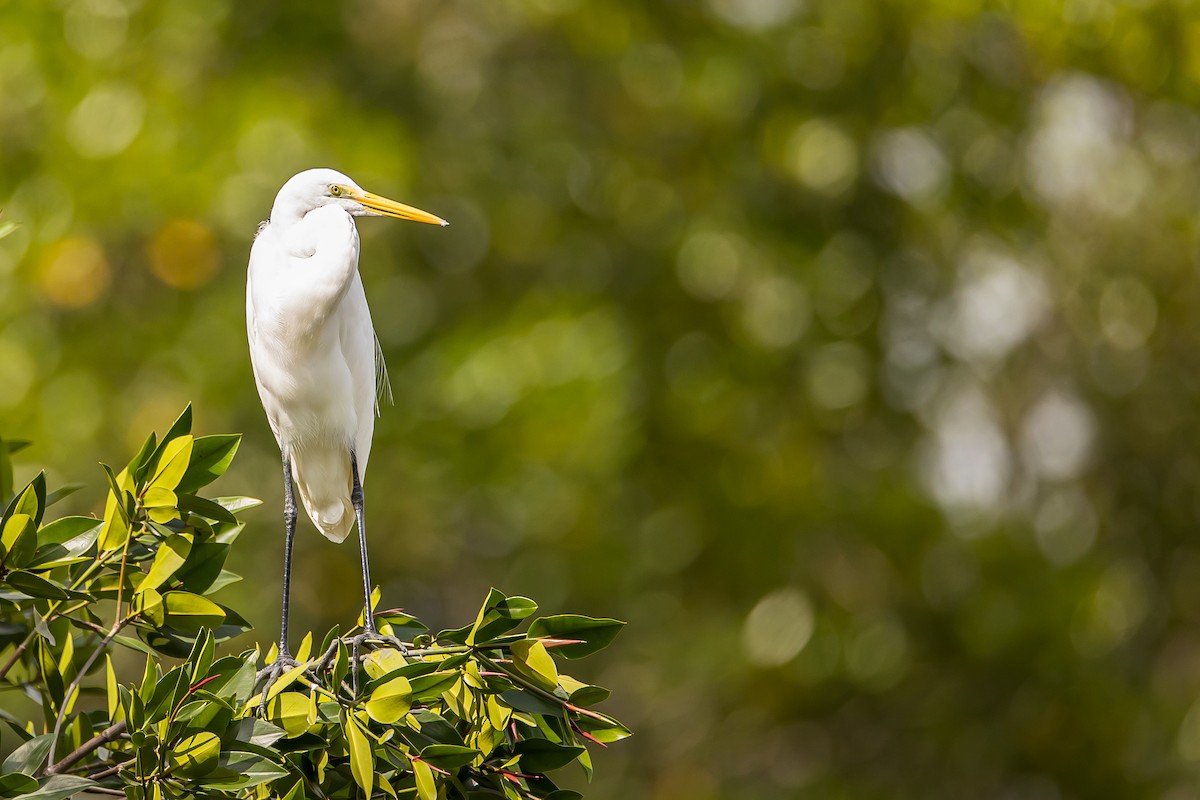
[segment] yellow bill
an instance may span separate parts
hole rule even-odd
[[[367,208],[379,214],[401,219],[443,226],[448,226],[448,222],[437,216],[417,208],[364,191],[356,194],[353,198]]]

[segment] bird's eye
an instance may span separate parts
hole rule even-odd
[[[338,197],[342,195],[343,191],[341,186],[336,185],[331,185],[329,188],[329,194],[334,197]]]

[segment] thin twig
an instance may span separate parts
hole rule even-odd
[[[65,693],[54,727],[47,762],[53,766],[57,743],[65,718],[82,681],[99,656],[108,646],[123,627],[129,622],[130,618],[121,619],[121,608],[123,597],[125,573],[130,540],[132,536],[132,531],[124,544],[119,574],[114,623],[112,627],[96,649],[89,656],[72,681]]]
[[[89,740],[63,758],[59,763],[52,763],[44,771],[46,775],[60,774],[80,760],[103,745],[117,738],[123,734],[127,726],[127,722],[123,720],[112,725]]]
[[[85,776],[91,780],[99,780],[116,775],[119,771],[134,763],[137,759],[129,759],[105,769]]]

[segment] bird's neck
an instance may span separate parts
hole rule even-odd
[[[308,212],[312,210],[312,205],[298,203],[292,198],[277,198],[271,210],[270,220],[271,224],[284,228],[290,227],[303,219]]]

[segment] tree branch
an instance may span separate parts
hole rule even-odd
[[[57,763],[49,765],[44,771],[47,776],[61,773],[83,758],[103,745],[119,737],[126,730],[127,724],[124,720],[112,725],[92,738],[70,753]]]

